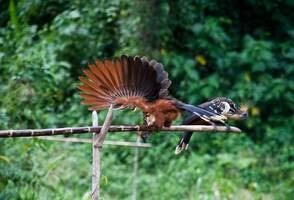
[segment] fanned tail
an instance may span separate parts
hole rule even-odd
[[[111,103],[117,108],[133,107],[140,106],[139,101],[152,101],[157,99],[166,97],[168,93],[168,89],[171,83],[171,82],[168,78],[168,74],[164,70],[161,64],[154,60],[148,61],[147,57],[140,58],[138,57],[122,56],[118,59],[101,61],[97,59],[95,63],[89,65],[88,69],[84,70],[84,76],[78,77],[83,84],[77,87],[81,90],[82,103],[90,106],[90,110],[99,110],[108,108]]]

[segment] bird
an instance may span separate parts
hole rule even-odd
[[[187,115],[184,119],[182,124],[185,125],[224,125],[228,127],[229,130],[229,125],[227,124],[227,120],[243,120],[247,118],[248,118],[248,107],[245,105],[238,108],[234,102],[234,101],[226,97],[217,97],[210,100],[199,105],[198,106],[210,112],[211,112],[215,113],[218,118],[217,120],[209,119],[208,119],[204,116],[199,116],[197,112],[191,112],[192,108],[188,111],[187,110]],[[187,131],[183,133],[181,138],[176,148],[175,153],[176,155],[181,153],[183,150],[187,150],[188,148],[189,142],[191,138],[193,132],[191,131]]]
[[[140,108],[144,116],[145,122],[148,126],[152,126],[158,128],[171,126],[172,122],[183,112],[197,113],[197,115],[206,119],[215,121],[222,120],[223,116],[197,106],[193,106],[182,102],[174,98],[168,96],[168,89],[171,85],[171,81],[168,76],[168,73],[163,69],[163,65],[155,60],[150,60],[146,57],[130,56],[122,55],[121,57],[113,59],[97,60],[89,65],[87,69],[83,70],[83,75],[78,78],[82,82],[78,87],[82,100],[82,104],[88,105],[90,110],[95,110],[108,109],[112,104],[115,109],[133,109]]]
[[[77,87],[81,91],[82,103],[88,105],[90,110],[99,110],[108,108],[112,103],[115,109],[124,109],[129,108],[131,109],[140,108],[146,116],[147,124],[157,127],[169,126],[172,122],[179,114],[179,110],[173,105],[171,101],[164,99],[168,94],[168,89],[171,83],[168,77],[168,73],[163,68],[162,64],[154,60],[149,61],[145,56],[141,58],[137,56],[133,57],[124,55],[119,58],[112,60],[96,60],[95,63],[90,64],[88,69],[83,70],[84,76],[80,76],[79,78],[82,84]]]

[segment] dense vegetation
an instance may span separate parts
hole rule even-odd
[[[219,0],[139,1],[115,0],[111,1],[47,0],[17,1],[0,1],[0,129],[39,128],[73,126],[81,126],[91,124],[90,115],[85,106],[80,105],[80,99],[77,89],[78,77],[87,64],[97,58],[111,58],[122,54],[135,55],[146,55],[151,58],[155,58],[163,63],[173,82],[170,94],[189,103],[198,104],[209,98],[217,96],[227,96],[239,103],[248,103],[251,119],[235,124],[244,130],[242,135],[211,134],[194,134],[189,151],[176,157],[173,152],[179,137],[175,134],[156,134],[151,137],[152,148],[140,150],[138,198],[143,199],[290,199],[294,196],[294,92],[294,4],[292,0],[279,1],[275,0],[263,1],[246,0],[242,1]],[[0,199],[88,199],[91,182],[91,146],[86,144],[78,144],[46,142],[35,139],[0,139]],[[103,199],[130,199],[132,194],[132,166],[134,152],[132,148],[108,146],[104,148],[102,190]],[[141,114],[132,112],[117,112],[115,116],[115,124],[126,124],[141,123]],[[107,138],[115,140],[135,140],[136,135],[114,134]],[[77,137],[90,137],[90,134]]]

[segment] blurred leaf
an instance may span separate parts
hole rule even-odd
[[[2,160],[8,163],[10,163],[10,159],[8,157],[1,155],[0,156],[0,160]]]

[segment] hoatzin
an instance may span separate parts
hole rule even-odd
[[[225,97],[218,97],[206,102],[199,105],[198,106],[216,114],[219,116],[223,116],[223,119],[221,120],[214,121],[210,119],[206,119],[206,117],[205,116],[201,116],[196,112],[191,112],[192,108],[189,110],[185,110],[187,111],[187,115],[184,119],[182,124],[187,125],[223,125],[228,126],[226,122],[228,119],[237,120],[242,120],[247,118],[248,116],[247,110],[247,106],[243,106],[239,108],[237,108],[235,103],[230,99]],[[187,150],[189,142],[191,138],[193,132],[192,131],[188,131],[183,133],[181,138],[176,148],[175,153],[176,154],[180,154],[183,150]]]
[[[149,61],[146,57],[141,57],[121,56],[119,59],[101,61],[97,59],[95,63],[89,65],[89,69],[84,70],[84,76],[79,77],[83,84],[77,87],[81,90],[82,103],[90,106],[90,110],[98,110],[107,108],[112,104],[116,109],[133,108],[139,107],[145,115],[147,124],[159,128],[165,126],[170,126],[173,120],[175,120],[182,111],[193,113],[203,119],[210,121],[222,122],[225,118],[224,116],[197,106],[192,106],[181,102],[175,99],[167,98],[168,93],[168,89],[171,84],[171,82],[168,77],[168,73],[164,70],[162,64],[161,64],[154,60]]]

